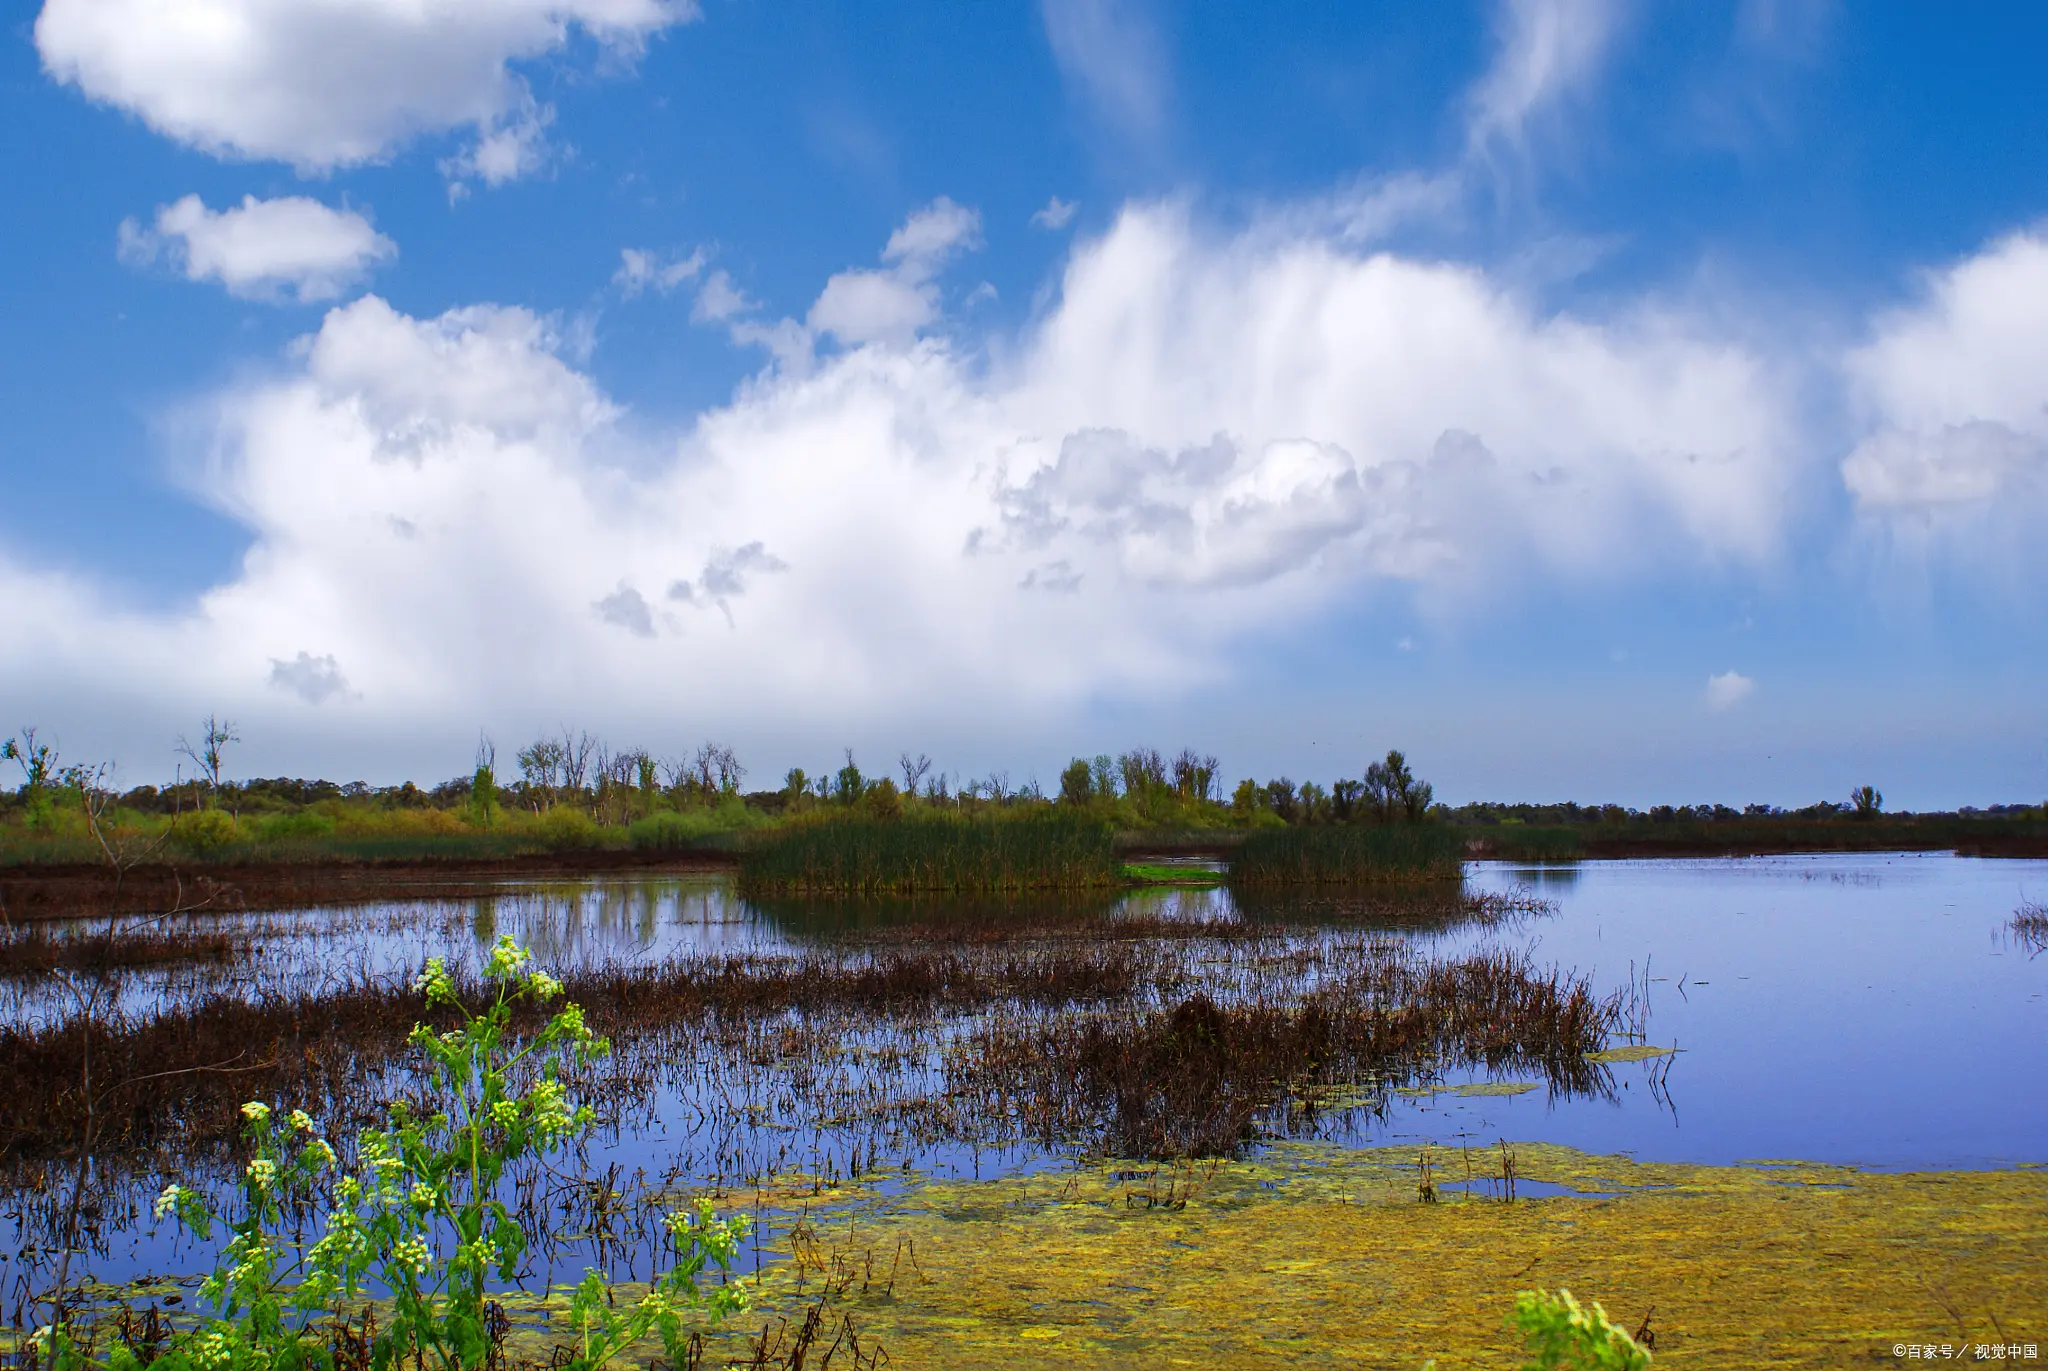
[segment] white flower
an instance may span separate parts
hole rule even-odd
[[[487,974],[495,978],[501,978],[516,973],[530,958],[530,952],[523,948],[508,934],[500,936],[487,965]]]
[[[182,1186],[174,1183],[167,1186],[156,1199],[154,1206],[155,1217],[161,1219],[175,1211],[184,1191]]]

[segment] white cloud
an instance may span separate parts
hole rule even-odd
[[[1164,46],[1156,25],[1140,0],[1041,0],[1044,25],[1055,59],[1062,73],[1104,123],[1132,141],[1145,142],[1157,137],[1164,122],[1171,84]]]
[[[1051,231],[1063,230],[1072,220],[1078,208],[1077,202],[1064,200],[1054,194],[1046,205],[1032,215],[1029,222],[1032,226]]]
[[[1496,23],[1500,49],[1492,66],[1471,92],[1467,143],[1479,154],[1498,144],[1519,150],[1526,141],[1530,124],[1595,75],[1613,37],[1620,16],[1612,0],[1501,0]]]
[[[1708,708],[1715,712],[1724,712],[1741,704],[1754,694],[1756,687],[1755,680],[1736,671],[1730,670],[1709,676],[1705,689],[1705,700]]]
[[[612,277],[612,285],[624,298],[631,299],[649,290],[666,295],[681,285],[698,277],[706,264],[706,253],[700,247],[684,257],[657,251],[628,248],[621,251],[621,265]]]
[[[1863,510],[1875,513],[1927,513],[1947,507],[1985,507],[1998,496],[2041,495],[2048,470],[2048,237],[2038,231],[2012,235],[1926,279],[1922,300],[1879,320],[1869,340],[1849,356],[1846,368],[1854,397],[1867,416],[1867,433],[1841,465],[1842,479]]]
[[[545,112],[508,64],[562,51],[578,29],[616,55],[633,56],[654,33],[697,16],[691,0],[478,0],[427,4],[404,0],[46,0],[34,31],[45,70],[96,99],[129,111],[166,136],[218,155],[280,160],[311,172],[380,159],[417,135],[468,128],[478,133],[465,173],[493,180],[530,169]]]
[[[721,269],[713,272],[705,278],[693,301],[691,315],[693,322],[723,322],[752,311],[756,306],[732,281],[728,273]]]
[[[442,160],[438,166],[451,183],[451,199],[459,199],[467,191],[466,181],[477,178],[493,188],[538,172],[548,165],[550,154],[545,132],[556,116],[553,107],[538,103],[524,90],[513,108],[479,124],[476,141],[457,155]]]
[[[889,238],[881,256],[890,266],[882,270],[856,269],[833,275],[811,308],[804,323],[812,335],[830,334],[849,346],[873,342],[905,344],[938,318],[939,295],[933,280],[952,257],[981,246],[980,214],[942,196],[910,216]]]
[[[378,233],[363,213],[335,209],[307,197],[262,200],[246,195],[240,207],[216,212],[207,208],[196,194],[159,208],[152,227],[146,229],[130,218],[119,227],[118,243],[121,259],[136,266],[167,260],[189,280],[219,282],[234,295],[255,299],[313,302],[337,298],[362,280],[372,268],[397,256],[394,241]]]
[[[922,281],[936,274],[951,256],[981,247],[981,220],[978,211],[960,205],[942,195],[928,205],[910,215],[888,240],[882,254],[883,260],[897,263],[899,272],[912,281]]]
[[[297,659],[309,637],[344,662],[363,727],[474,730],[478,715],[514,721],[807,718],[827,680],[837,716],[928,721],[948,711],[1044,716],[1110,695],[1155,699],[1227,677],[1240,635],[1295,625],[1392,585],[1495,603],[1503,586],[1693,573],[1700,566],[1767,563],[1781,544],[1799,452],[1765,362],[1682,317],[1646,307],[1602,319],[1537,315],[1477,270],[1348,250],[1334,237],[1207,233],[1178,206],[1136,206],[1073,255],[1055,300],[1030,330],[995,347],[898,337],[812,360],[802,336],[782,338],[786,357],[652,451],[633,450],[602,390],[568,360],[558,331],[527,311],[482,305],[423,320],[370,296],[333,311],[293,352],[289,372],[222,395],[204,494],[250,530],[242,568],[180,614],[109,609],[81,582],[0,566],[0,593],[49,652],[0,664],[8,693],[65,677],[148,682],[152,701],[260,712],[262,699],[321,678]],[[932,315],[929,273],[976,238],[972,215],[939,205],[892,237],[885,276]],[[708,651],[691,613],[711,604],[731,623]]]

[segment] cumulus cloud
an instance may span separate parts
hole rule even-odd
[[[612,285],[624,298],[631,299],[647,291],[665,295],[701,274],[706,262],[706,253],[700,248],[685,256],[650,250],[628,248],[621,251],[621,265],[612,277]]]
[[[1078,208],[1077,202],[1063,200],[1054,194],[1045,206],[1032,214],[1030,221],[1032,226],[1051,231],[1063,230],[1072,220]]]
[[[531,170],[548,113],[508,64],[563,50],[579,30],[616,56],[632,57],[653,34],[696,17],[692,0],[467,0],[459,4],[419,4],[404,0],[208,0],[204,3],[164,3],[160,0],[46,0],[34,30],[44,69],[95,99],[134,113],[161,134],[218,155],[283,161],[311,172],[380,159],[418,134],[474,129],[479,141],[465,156],[466,173],[492,181]]]
[[[1998,496],[2040,495],[2048,468],[2048,235],[2038,230],[2012,235],[1926,278],[1920,300],[1879,320],[1867,342],[1851,354],[1846,365],[1853,396],[1867,416],[1867,433],[1841,464],[1842,480],[1865,512],[1898,515],[1981,509]]]
[[[1710,676],[1706,682],[1705,699],[1708,709],[1717,712],[1724,712],[1738,706],[1752,696],[1756,688],[1755,680],[1732,669]]]
[[[813,335],[829,335],[850,346],[870,342],[904,343],[938,318],[939,296],[934,279],[953,256],[981,246],[980,214],[943,196],[913,214],[891,235],[882,254],[884,269],[854,269],[831,276],[809,312],[805,324]]]
[[[374,267],[397,256],[396,243],[376,231],[364,213],[334,209],[305,196],[262,200],[246,195],[241,206],[213,212],[194,193],[159,209],[149,229],[130,219],[123,222],[117,235],[120,259],[141,267],[165,260],[189,280],[218,282],[234,295],[250,299],[314,302],[337,298],[359,283]]]
[[[858,343],[799,367],[773,362],[720,406],[648,446],[540,316],[492,305],[415,318],[372,295],[331,311],[277,374],[221,395],[204,495],[250,530],[241,569],[179,614],[111,609],[71,578],[0,566],[0,593],[49,652],[0,665],[8,689],[70,673],[149,683],[153,697],[234,707],[314,638],[347,663],[358,718],[467,732],[490,717],[793,719],[815,710],[822,680],[840,717],[927,719],[946,708],[1045,715],[1108,696],[1155,698],[1228,678],[1241,635],[1298,624],[1387,589],[1497,603],[1501,588],[1694,573],[1700,566],[1767,565],[1782,545],[1802,453],[1767,361],[1684,316],[1645,306],[1598,318],[1539,313],[1477,269],[1350,249],[1335,235],[1208,231],[1179,205],[1136,205],[1074,252],[1048,306],[1024,332],[989,348],[942,333]],[[885,249],[883,272],[915,292],[978,235],[974,215],[944,201],[906,223]],[[708,605],[731,617],[710,654],[687,618]]]

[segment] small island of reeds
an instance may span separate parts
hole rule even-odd
[[[1007,893],[1116,887],[1126,880],[1109,825],[1085,817],[1054,812],[1027,817],[911,818],[824,817],[763,834],[741,848],[738,882],[741,892],[754,895],[836,894],[899,895],[933,892]]]
[[[1463,872],[1464,838],[1459,830],[1436,822],[1377,826],[1262,828],[1247,835],[1230,865],[1229,882],[1234,888],[1265,889],[1288,887],[1411,886],[1459,881]]]

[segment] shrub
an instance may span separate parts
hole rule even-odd
[[[1522,1333],[1535,1360],[1526,1364],[1523,1371],[1647,1371],[1652,1357],[1624,1330],[1612,1325],[1597,1301],[1588,1308],[1581,1306],[1566,1289],[1554,1296],[1542,1291],[1519,1293],[1510,1325]]]
[[[609,1050],[585,1025],[580,1007],[569,1003],[521,1045],[509,1033],[516,1006],[543,1005],[562,991],[552,976],[525,969],[529,954],[508,937],[500,938],[485,971],[495,995],[478,1013],[465,1006],[440,958],[418,980],[430,1010],[451,1011],[456,1024],[444,1033],[416,1025],[409,1039],[425,1060],[423,1110],[393,1104],[387,1128],[362,1133],[357,1174],[342,1174],[335,1152],[302,1111],[281,1124],[261,1102],[242,1106],[253,1153],[241,1182],[243,1217],[231,1225],[214,1274],[200,1288],[211,1313],[151,1363],[157,1367],[310,1368],[334,1365],[335,1325],[370,1291],[389,1292],[390,1313],[370,1348],[370,1365],[382,1369],[414,1364],[442,1371],[476,1371],[499,1360],[488,1282],[514,1280],[531,1239],[501,1198],[508,1164],[525,1157],[546,1158],[577,1145],[593,1127],[592,1111],[569,1106],[562,1072]],[[636,1301],[616,1294],[601,1273],[589,1270],[570,1298],[568,1321],[577,1340],[554,1364],[568,1371],[594,1371],[650,1335],[659,1335],[672,1366],[685,1363],[684,1313],[702,1308],[715,1317],[746,1306],[740,1286],[701,1290],[696,1279],[710,1264],[729,1272],[746,1219],[719,1220],[705,1202],[666,1218],[678,1262]],[[68,1323],[36,1332],[37,1359],[55,1371],[140,1371],[136,1355],[118,1340],[103,1363]],[[216,1217],[203,1195],[173,1183],[157,1201],[158,1217],[171,1215],[202,1240],[211,1240]],[[311,1193],[325,1216],[325,1233],[302,1250],[295,1238],[301,1219],[285,1198]]]
[[[532,831],[541,844],[549,850],[560,852],[594,848],[602,842],[603,832],[591,817],[580,809],[570,806],[558,806],[547,811],[535,821]]]
[[[331,817],[312,811],[267,816],[256,823],[257,837],[267,841],[275,841],[280,839],[325,837],[334,834],[337,825]]]
[[[223,810],[207,809],[185,814],[177,819],[172,830],[171,839],[179,848],[193,855],[205,856],[216,854],[234,843],[240,834],[234,816]]]

